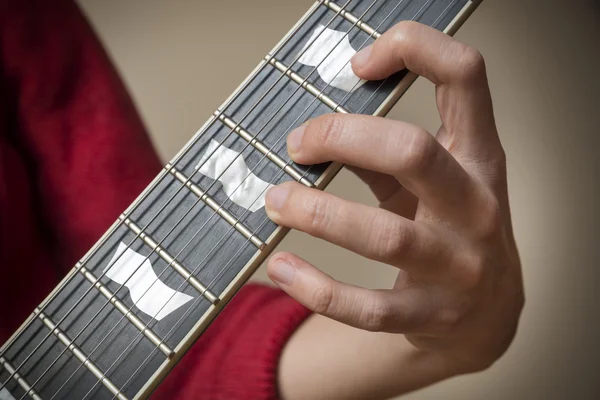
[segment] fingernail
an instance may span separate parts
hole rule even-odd
[[[287,187],[278,186],[274,186],[267,191],[265,198],[266,204],[268,209],[277,210],[282,208],[288,196],[289,191]]]
[[[299,151],[301,147],[305,129],[306,129],[306,124],[303,124],[295,129],[288,135],[287,142],[288,151],[295,153]]]
[[[360,68],[366,65],[370,57],[372,49],[372,45],[369,45],[358,52],[353,56],[351,61],[353,66]]]
[[[289,285],[291,284],[294,278],[295,274],[295,267],[283,260],[278,259],[273,262],[270,272],[269,276],[274,280],[282,284]]]

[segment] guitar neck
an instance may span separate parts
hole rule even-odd
[[[320,0],[303,17],[164,169],[72,270],[0,350],[0,399],[75,399],[146,398],[285,235],[287,230],[269,221],[264,210],[264,194],[270,186],[292,180],[323,190],[342,166],[336,163],[307,166],[292,163],[286,151],[286,133],[309,119],[331,112],[384,116],[417,76],[404,70],[382,81],[363,82],[352,74],[348,61],[350,56],[373,41],[400,20],[416,20],[452,35],[480,2],[468,0],[345,0],[339,3]]]

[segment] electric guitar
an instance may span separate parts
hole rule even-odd
[[[353,74],[349,58],[401,20],[415,20],[453,35],[481,0],[343,0],[339,2],[318,0],[237,89],[149,185],[0,349],[0,400],[29,399],[142,399],[148,397],[248,278],[288,232],[269,220],[264,210],[264,194],[270,186],[292,180],[323,190],[343,166],[338,163],[299,165],[292,162],[286,152],[286,135],[294,128],[312,118],[327,113],[359,113],[384,116],[417,77],[407,70],[380,81],[363,81]]]

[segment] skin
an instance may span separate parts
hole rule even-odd
[[[371,399],[386,398],[411,391],[456,375],[481,371],[489,367],[505,352],[514,337],[524,300],[520,261],[513,236],[507,190],[506,162],[495,124],[484,60],[478,51],[428,27],[412,22],[402,22],[381,36],[373,45],[357,54],[352,61],[353,71],[363,79],[381,79],[406,67],[434,83],[442,126],[435,136],[412,124],[368,116],[331,114],[319,117],[296,129],[288,136],[288,151],[293,160],[303,165],[335,160],[344,163],[370,186],[380,203],[379,209],[359,204],[293,182],[271,188],[266,197],[267,214],[276,223],[311,234],[363,256],[398,268],[398,276],[391,289],[373,290],[341,283],[292,253],[278,253],[269,258],[268,275],[284,291],[315,312],[290,339],[283,352],[278,373],[280,392],[284,399]]]

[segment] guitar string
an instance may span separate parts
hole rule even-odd
[[[369,97],[371,98],[372,97],[374,93]],[[434,24],[435,26],[435,23]],[[381,88],[381,85],[380,86]],[[368,103],[368,100],[367,101]],[[361,109],[362,109],[362,108],[361,107]],[[282,171],[283,173],[283,170]]]
[[[222,108],[228,108],[242,93],[264,69],[268,65],[264,62],[263,65],[251,74],[251,76],[235,92],[232,98],[226,101]],[[276,46],[275,52],[280,51],[294,36],[302,28],[304,23],[312,17],[317,11],[319,7],[315,7],[310,14],[306,15],[302,18],[297,26],[288,37],[282,41],[282,43]],[[212,126],[216,121],[211,116],[211,120],[205,128],[194,135],[189,143],[184,146],[184,149],[189,146],[191,148],[204,132]],[[70,281],[59,284],[53,293],[46,299],[46,303],[49,303],[56,298],[62,288],[64,288]],[[91,257],[95,255],[101,244],[104,244],[107,238],[101,238],[97,244],[98,249],[85,257],[80,262],[83,264],[87,263]],[[4,356],[6,351],[14,342],[19,335],[10,338],[9,341],[2,346],[2,351],[0,351],[0,356]],[[105,235],[110,235],[114,233],[117,228],[121,226],[121,221],[109,228]],[[153,182],[152,182],[146,190],[148,191],[154,189],[164,177],[164,176]],[[22,332],[25,329],[30,326],[30,322],[18,330]],[[133,209],[125,215],[128,217],[136,210]],[[323,4],[325,0],[319,0],[319,6]],[[0,385],[1,390],[4,385]],[[146,199],[147,195],[141,201]],[[190,150],[187,148],[186,153]],[[185,156],[185,153],[180,156]]]
[[[174,329],[178,327],[178,326],[192,309],[193,309],[194,305],[199,299],[195,299],[193,304],[189,307],[185,314],[181,316],[175,325],[171,329],[168,333],[164,340],[168,340]],[[435,27],[439,21],[445,17],[448,13],[450,9],[458,0],[452,0],[451,4],[448,6],[446,8],[438,18],[433,22],[432,26]],[[155,348],[152,353],[148,355],[141,365],[136,369],[132,375],[125,384],[124,387],[125,388],[130,380],[134,378],[137,373],[144,365],[150,358],[154,352],[156,352]],[[361,108],[362,111],[368,104],[370,100],[381,88],[389,78],[386,78],[369,97],[365,102]],[[269,221],[269,218],[265,218],[261,224],[257,229],[256,232],[260,231],[265,223]],[[238,256],[234,255],[233,260]],[[343,100],[341,104],[344,104]],[[359,84],[357,83],[355,87]],[[309,171],[304,172],[308,173]],[[241,249],[237,251],[239,252]]]
[[[192,273],[192,275],[195,275],[198,268],[203,264],[204,260],[209,257],[214,249],[218,247],[222,240],[226,237],[235,232],[231,227],[230,231],[225,233],[221,239],[207,254]],[[303,83],[307,81],[310,76],[310,74],[299,87],[294,92],[264,125],[259,131],[259,132],[270,123],[270,122],[279,112],[287,102],[293,97],[294,93],[298,91],[301,87]],[[236,188],[234,192],[243,184],[243,181],[248,178],[261,163],[266,159],[266,155],[263,155],[261,159],[257,164],[257,166],[252,169],[244,179]],[[197,234],[202,233],[202,226],[196,233],[188,242],[180,252],[180,253],[193,241]],[[285,135],[285,132],[269,150],[267,154],[273,152],[273,149]],[[376,1],[371,4],[371,6],[361,15],[360,20],[364,20],[364,15],[366,15],[373,5],[376,4]],[[236,220],[236,223],[240,222],[243,218],[249,211],[245,211],[241,218]],[[357,24],[353,24],[346,34],[350,33]],[[291,124],[290,129],[291,129],[299,119],[299,117]],[[135,344],[135,340],[136,342],[137,337],[141,337],[141,331],[133,340]],[[164,308],[168,303],[171,300],[169,299],[166,304],[164,304],[158,312]],[[187,282],[187,278],[185,281],[180,284],[179,288],[183,287],[183,285]],[[151,321],[146,324],[146,329],[150,323],[155,321]],[[280,174],[279,173],[274,179],[275,182]],[[259,199],[257,198],[251,203],[253,204]],[[325,56],[326,59],[333,50]],[[285,166],[281,170],[282,174],[284,172]],[[131,346],[127,346],[129,347],[123,351],[127,351]],[[227,199],[220,205],[223,206]],[[115,364],[119,360],[116,360],[111,367]],[[105,338],[105,339],[110,335],[110,331],[109,333]],[[307,174],[305,174],[301,177],[303,177]],[[165,343],[162,340],[161,343]],[[341,42],[341,41],[337,43],[339,44]],[[339,74],[339,73],[335,75],[337,76]],[[213,214],[213,216],[215,215],[217,214]],[[256,231],[255,233],[254,235],[256,235]],[[405,1],[403,0],[400,2]]]
[[[192,205],[192,206],[188,211],[182,218],[183,219],[189,212],[193,210],[195,206],[200,200],[201,199],[197,199],[196,203]],[[163,240],[167,239],[167,237],[177,226],[177,225],[174,227],[168,232],[166,236]],[[343,7],[342,6],[342,10],[341,10],[331,19],[334,20],[337,15],[346,7],[349,2]],[[168,268],[172,263],[172,262],[168,264],[163,272],[164,272],[170,268]],[[217,212],[223,207],[224,203],[217,209]],[[87,325],[83,328],[80,333],[81,333],[86,329]],[[218,180],[218,176],[213,183],[214,184]],[[156,284],[156,280],[155,280],[151,286],[154,285],[155,282]],[[207,191],[208,192],[212,186],[211,184],[211,187],[208,188]],[[333,21],[331,21],[326,25],[328,25]],[[78,334],[76,338],[72,340],[74,340],[80,335]],[[274,82],[276,83],[272,86],[274,87],[277,82]],[[112,300],[112,296],[109,300],[109,301]],[[132,308],[130,307],[129,311],[131,311]],[[247,113],[249,114],[252,110],[251,110]],[[218,214],[214,213],[213,216]],[[208,220],[204,225],[209,222]],[[161,274],[160,273],[159,278],[162,274],[162,271]],[[104,305],[106,306],[108,303],[108,302]],[[122,318],[126,317],[124,316],[124,314]],[[233,133],[233,129],[235,129],[234,127],[232,130]],[[174,258],[177,259],[177,256]],[[128,246],[128,248],[130,247],[132,246]],[[147,259],[149,256],[145,258]],[[101,311],[104,307],[102,307]],[[297,56],[299,57],[302,55]],[[149,290],[148,288],[146,291]],[[224,138],[227,139],[227,138],[228,137]],[[247,147],[249,145],[248,143]],[[229,167],[230,166],[226,167],[229,168]],[[115,296],[113,296],[113,297],[117,297]],[[289,69],[292,67],[288,68]],[[263,98],[265,97],[264,95]],[[260,98],[259,101],[260,103]],[[224,139],[223,142],[225,141]],[[145,230],[147,227],[144,229]],[[92,322],[91,320],[90,323]],[[56,359],[55,361],[57,361]],[[239,185],[238,186],[239,188]],[[237,188],[236,189],[237,191]],[[160,210],[159,211],[160,213]],[[136,237],[137,239],[137,236]],[[160,246],[160,243],[159,244]],[[89,326],[89,323],[88,324]],[[64,354],[64,351],[63,352]],[[60,358],[60,355],[59,356]]]
[[[174,256],[174,259],[177,259],[179,256],[188,246],[195,238],[198,234],[203,232],[203,228],[209,223],[212,218],[218,215],[217,213],[213,213],[209,219],[210,220],[206,221],[192,237],[187,243],[179,252],[178,254]],[[276,110],[275,114],[269,119],[257,133],[255,137],[261,132],[279,112],[285,105],[289,100],[293,98],[294,95],[298,90],[300,87],[288,98],[284,104],[280,106],[278,110]],[[255,168],[253,168],[250,172],[238,186],[234,189],[234,193],[241,187],[246,179],[251,175]],[[97,345],[95,349],[91,351],[93,353],[105,339],[109,338],[108,337],[111,333],[116,327],[112,329],[111,329],[99,345]],[[266,155],[263,155],[261,160],[259,160],[258,165],[260,165],[262,161],[266,160]],[[219,208],[219,209],[223,207],[224,205],[228,200],[229,199],[225,199],[221,204]],[[178,222],[177,220],[177,224],[179,224],[184,217],[185,219],[185,214]],[[242,218],[237,219],[234,223],[239,223]],[[162,275],[162,271],[161,273],[157,279],[153,282],[153,284],[157,282],[158,278]],[[117,323],[117,324],[124,319],[125,316],[122,316],[120,320]],[[272,153],[273,149],[274,148],[270,148],[268,153]],[[150,288],[149,288],[141,295],[143,296]],[[129,309],[128,311],[131,311],[133,307],[133,304]],[[164,272],[168,269],[168,265],[163,271]],[[158,311],[159,312],[163,309],[166,304]],[[187,278],[183,283],[182,285],[187,282]],[[88,354],[88,359],[91,355],[92,354]],[[308,76],[305,80],[306,81],[308,80]],[[85,330],[86,327],[85,327],[81,330]],[[195,271],[191,273],[194,275]],[[87,324],[89,325],[92,321],[91,321]],[[377,2],[373,2],[374,5]],[[201,263],[207,258],[205,257],[203,261]],[[227,236],[227,233],[224,235]],[[368,10],[364,13],[368,12]],[[191,209],[187,211],[191,211]],[[341,39],[340,42],[338,43],[341,43]],[[279,141],[275,144],[276,145]],[[350,29],[349,32],[351,31]],[[192,208],[194,207],[193,205]],[[229,228],[232,229],[234,228]],[[171,298],[173,297],[172,295]],[[146,327],[147,329],[147,324]]]
[[[389,79],[388,77],[380,83],[376,89],[367,99],[359,110],[363,110],[368,104],[368,103],[376,93]],[[433,0],[428,0],[410,20],[413,21],[421,17],[421,13],[429,4]],[[220,274],[226,270],[228,264],[234,260],[230,260],[226,266],[222,268],[218,275],[208,284],[209,288],[220,276]],[[401,0],[398,4],[386,17],[375,29],[377,30],[394,11],[401,4],[403,0]],[[263,225],[271,219],[265,217],[257,229],[254,233],[259,232]],[[349,93],[347,93],[342,100],[343,102],[349,94],[358,86],[360,82],[357,82]],[[366,43],[370,38],[370,37],[363,42],[359,48],[359,52],[363,48]],[[442,15],[448,11],[450,7],[448,5],[444,10]],[[440,18],[439,16],[431,26],[435,26]],[[337,76],[350,61],[348,61],[336,75]],[[326,85],[319,94],[320,95],[330,85]],[[312,167],[311,165],[305,173],[307,175]],[[311,103],[316,101],[318,96],[313,99]],[[308,106],[301,115],[305,113],[310,105]],[[452,4],[458,0],[452,0]],[[291,161],[286,164],[287,165],[291,165]]]
[[[336,16],[335,15],[333,19],[335,19],[335,17],[342,11],[343,11],[343,7],[342,10],[339,11],[338,12],[336,15]],[[107,303],[104,305],[107,305],[110,301],[111,299],[112,301],[112,298],[117,296],[113,296],[113,297],[112,296],[110,300],[109,298],[109,302],[108,300]],[[221,209],[224,204],[225,203],[221,204],[222,205],[218,208]],[[168,269],[168,267],[171,263],[170,262],[168,266],[167,264],[167,267],[164,269]],[[86,327],[85,326],[82,330],[82,331],[85,330]],[[249,142],[246,146],[247,148],[249,146]],[[301,54],[297,57],[298,59],[301,55]],[[338,44],[341,43],[341,40],[340,40]],[[291,69],[291,65],[289,69],[288,67],[288,70]],[[280,112],[279,111],[278,109],[276,113]],[[193,208],[195,204],[193,205],[192,206],[192,210]],[[309,78],[305,79],[305,81],[309,80],[307,79]],[[271,121],[267,121],[267,125],[269,122]],[[190,210],[191,212],[191,208],[189,211],[188,209],[188,214]],[[217,213],[213,214],[213,216],[218,214],[215,214]],[[349,3],[350,2],[346,3],[346,5],[344,7]],[[318,69],[318,65],[315,69],[315,71],[317,67]],[[280,108],[280,109],[284,107],[283,106],[281,107]],[[217,182],[216,181],[214,182],[213,183],[213,184]],[[172,232],[173,228],[172,230],[168,233]],[[163,240],[164,240],[167,238],[165,237]],[[76,337],[77,337],[80,335],[78,334]],[[377,2],[375,0],[375,2],[373,4]],[[146,257],[146,260],[148,257],[150,256]],[[101,311],[104,307],[100,310]],[[229,168],[229,167],[230,166],[226,167]],[[76,303],[75,307],[77,305]],[[284,76],[286,75],[281,75]],[[263,98],[265,97],[264,95]],[[184,217],[185,219],[185,214]],[[251,109],[250,111],[252,111]],[[128,247],[130,247],[129,245]],[[82,333],[81,331],[80,333]],[[74,338],[73,340],[75,340]],[[328,25],[329,25],[329,24],[328,23]],[[314,40],[313,41],[314,43]],[[311,41],[311,43],[312,43],[312,42]],[[309,45],[310,45],[310,44],[309,43]],[[295,64],[295,61],[294,62]],[[314,73],[314,70],[313,71]],[[273,84],[273,86],[274,86],[274,85]],[[292,93],[292,95],[293,95],[293,94]],[[260,100],[259,101],[260,103]],[[239,125],[239,124],[238,123],[238,125]],[[266,124],[265,123],[265,125],[266,125]],[[234,129],[235,129],[235,128],[234,127]],[[262,130],[262,129],[261,128],[261,130]],[[233,130],[232,129],[232,131],[233,131]],[[260,134],[260,131],[259,132]],[[256,135],[255,136],[256,138]],[[237,158],[237,157],[236,156],[236,158]],[[263,158],[264,158],[264,157],[263,156]],[[231,164],[230,163],[230,165],[231,165]],[[218,179],[218,178],[217,177],[217,179]],[[212,185],[211,184],[211,186],[212,186]],[[239,188],[239,185],[238,186]],[[210,190],[210,187],[209,188]],[[237,189],[237,188],[236,187],[236,189]],[[159,211],[160,213],[160,210]],[[218,213],[218,210],[217,211]],[[186,214],[187,216],[187,213]],[[239,222],[239,221],[238,220],[238,222]],[[168,234],[167,233],[167,235],[168,235]],[[136,237],[137,239],[137,236]],[[134,240],[135,240],[135,239],[134,238]],[[132,240],[132,242],[133,242],[133,241]],[[131,244],[131,243],[130,242],[130,244]],[[159,244],[160,246],[160,243]],[[121,254],[122,256],[122,253]],[[139,268],[139,267],[138,266],[138,268]],[[163,270],[163,272],[164,272],[164,271]],[[162,273],[161,272],[161,274],[162,274]],[[155,281],[156,283],[156,280]],[[116,293],[115,292],[115,294],[116,294]],[[84,296],[85,296],[85,295],[84,294]],[[131,309],[131,308],[130,307],[130,309]],[[124,317],[124,316],[123,315],[123,317]],[[90,322],[91,324],[91,321]],[[89,326],[89,323],[88,324]],[[58,325],[58,324],[57,323],[57,325]],[[63,352],[64,354],[64,351]],[[62,354],[62,353],[61,352],[61,354]],[[59,356],[60,358],[60,355]]]
[[[173,331],[184,319],[188,314],[194,307],[196,302],[201,299],[196,299],[192,305],[188,309],[179,319],[176,323],[171,329],[168,333],[164,340],[168,340],[169,337]],[[134,378],[138,372],[152,356],[156,350],[156,347],[151,354],[149,354],[139,367],[136,370],[124,385],[124,389],[125,389],[130,380]],[[368,103],[372,97],[383,85],[387,79],[382,82],[377,88],[365,102],[361,109],[362,110]],[[446,15],[450,7],[449,5],[443,12],[436,20],[432,25],[433,26],[437,25],[437,22]],[[265,223],[269,221],[269,218],[265,218],[262,222],[260,226],[256,229],[255,233],[260,231]],[[357,82],[350,92],[346,94],[340,103],[343,105],[347,96],[355,89],[358,84]],[[244,248],[242,246],[238,251],[232,258],[228,264],[233,261],[237,258],[237,254]],[[209,285],[209,286],[220,277],[218,276],[213,279],[213,280]],[[134,338],[130,346],[135,344],[137,338]],[[310,105],[303,111],[303,115],[309,109]],[[309,173],[311,166],[305,173],[305,174]],[[282,173],[284,169],[281,169],[278,175]],[[227,267],[227,265],[221,270],[224,271]],[[458,0],[452,0],[452,4],[457,1]],[[117,359],[113,364],[114,366],[118,361]],[[246,245],[249,243],[246,239]],[[420,11],[416,14],[420,14]],[[422,10],[425,6],[420,9]],[[414,20],[414,18],[410,20]],[[325,90],[326,88],[322,89]],[[156,322],[153,323],[156,324]]]
[[[377,88],[375,92],[373,92],[369,98],[369,99],[368,98],[366,103],[365,101],[365,106],[368,102],[371,97],[372,99],[372,97],[376,92],[377,90],[379,90],[380,86],[381,87],[383,83],[378,87],[378,89]],[[283,173],[284,170],[282,168],[281,172]],[[351,91],[352,91],[355,89],[353,88]],[[244,217],[242,216],[243,217],[239,219],[241,219]],[[275,146],[277,144],[276,142]],[[449,5],[448,8],[450,7]],[[435,26],[435,21],[434,24]],[[362,18],[361,17],[361,19],[362,19]],[[439,19],[439,18],[438,17],[438,19]],[[339,74],[339,73],[338,72],[338,74]],[[337,77],[337,74],[336,75]],[[355,86],[356,86],[356,85],[355,84]],[[321,92],[322,94],[322,91]],[[342,102],[342,104],[343,104],[343,103]],[[310,105],[309,106],[310,108]],[[307,107],[307,109],[308,109],[308,108]],[[362,109],[362,108],[361,107],[361,109]],[[306,111],[306,110],[305,109],[305,111]],[[272,150],[272,149],[271,148],[271,150]],[[264,157],[263,158],[264,160]],[[261,161],[262,161],[262,160],[261,159]],[[260,162],[259,163],[260,165]],[[288,164],[289,166],[289,163]],[[284,166],[284,168],[285,168],[285,167]],[[308,171],[307,170],[307,172],[308,172]],[[306,173],[305,172],[305,174],[306,174]],[[278,173],[278,175],[279,175],[279,174]],[[238,186],[239,188],[239,185]],[[237,188],[236,187],[236,189],[237,189]],[[253,203],[254,203],[254,202],[253,201]],[[238,221],[239,223],[239,220]],[[262,224],[261,223],[261,225],[262,225]],[[210,286],[210,285],[209,284],[209,286]],[[119,322],[120,322],[120,321],[119,320]],[[109,333],[110,335],[110,332]],[[141,332],[140,333],[141,335]]]
[[[52,332],[49,332],[36,347],[32,352],[13,372],[7,379],[7,380],[0,385],[0,390],[5,387],[5,386],[14,376],[47,339],[52,336]],[[159,216],[162,211],[166,208],[175,197],[186,185],[188,183],[203,164],[201,164],[197,170],[193,173],[156,213],[148,224],[148,226],[153,222],[155,218]],[[277,48],[277,52],[281,50],[291,39],[295,33],[302,28],[303,24],[319,10],[318,6],[312,12],[312,13],[305,18],[301,25],[298,26],[293,34]],[[204,130],[202,133],[198,134],[192,139],[195,143],[189,146],[189,148],[176,159],[172,161],[176,163],[180,161],[200,138],[205,131],[216,121],[214,119]],[[90,293],[94,286],[92,285],[71,308],[59,322],[55,325],[59,326],[64,320],[86,296],[86,295]],[[276,80],[273,84],[255,104],[255,106],[266,97],[266,96],[285,75],[283,75]],[[239,122],[228,134],[214,151],[210,155],[205,162],[210,158],[235,130],[239,124]],[[348,0],[336,14],[328,23],[328,27],[345,8],[352,0]],[[72,282],[73,277],[55,289],[57,293],[67,285]],[[135,242],[144,231],[142,229],[127,246],[128,249]],[[129,277],[124,284],[122,284],[108,301],[107,304],[113,299],[131,277]],[[0,356],[4,356],[6,352],[14,342],[15,337],[6,346],[4,351],[0,352]],[[52,297],[41,309],[40,312],[44,312],[51,303]],[[87,263],[92,256],[97,252],[98,248],[93,254],[88,257],[88,259],[80,263],[80,268]],[[21,331],[22,332],[30,326],[32,322],[38,318],[32,318]],[[104,276],[109,269],[110,264],[98,278],[98,282]],[[123,251],[111,264],[112,265],[118,261],[124,253]],[[242,121],[251,113],[254,108],[251,108],[242,119]],[[297,58],[288,69],[289,70],[292,66],[303,54],[299,54]],[[134,207],[128,214],[128,218],[138,207]],[[235,100],[234,97],[225,107],[225,108],[230,106]],[[260,72],[264,70],[268,63],[266,63],[260,68]],[[147,258],[153,254],[156,248],[155,247]],[[319,34],[311,43],[311,44],[318,39]],[[161,178],[161,182],[168,175],[166,175]],[[141,264],[134,272],[135,273],[141,266]],[[321,0],[320,5],[322,5],[324,0]],[[213,184],[218,180],[219,176]],[[118,224],[120,226],[122,222]]]
[[[125,386],[131,380],[143,365],[147,362],[149,358],[156,349],[155,349],[138,368],[126,383]],[[141,336],[140,335],[139,333],[137,337],[133,339],[132,343],[128,346],[122,354],[120,358],[126,354],[125,352],[128,351],[131,346],[136,344],[137,338]],[[194,303],[190,307],[186,313],[181,317],[176,325],[178,325],[182,320],[189,312],[193,307],[196,302],[195,300]],[[262,225],[264,225],[264,223],[268,221],[268,218],[266,218],[258,229],[254,232],[255,234],[260,231],[261,228],[262,230]],[[437,20],[439,20],[446,12],[446,10],[450,7],[447,7],[442,14],[432,25],[434,26],[437,24]],[[297,119],[299,119],[302,115],[303,114],[310,109],[312,103],[311,103]],[[120,360],[119,359],[115,360],[109,369],[109,372],[111,368]],[[426,7],[429,2],[428,0],[428,3],[424,5],[421,9],[417,14],[418,16],[421,12],[421,10],[422,10]],[[341,103],[344,104],[345,104],[345,98],[348,96],[349,92],[344,98]],[[380,84],[376,90],[378,90],[380,89],[383,83],[382,81],[382,84]],[[202,263],[201,261],[200,263],[194,271],[194,274],[196,270]],[[283,173],[283,169],[281,169],[279,175]],[[295,122],[291,124],[291,126],[292,128],[295,124]],[[233,259],[230,261],[233,261],[236,257],[236,255],[234,255]],[[366,104],[372,96],[371,95],[365,104],[366,106]],[[227,237],[227,232],[221,239],[222,240],[226,235]],[[213,248],[213,249],[218,246],[218,242]],[[254,200],[253,204],[255,203],[258,198]],[[322,93],[326,88],[326,87],[320,92]],[[240,248],[238,251],[239,254],[239,251],[243,249],[244,248]],[[88,394],[94,389],[92,388],[88,393]],[[213,280],[213,281],[219,278],[218,277],[218,276]],[[176,326],[172,328],[170,332],[176,327]],[[350,94],[354,89],[353,87],[352,90],[351,89]],[[183,283],[179,286],[182,287],[184,283]],[[273,179],[276,181],[277,179],[277,177]],[[306,171],[305,174],[306,174],[310,171]],[[212,285],[212,281],[209,285],[210,286]],[[312,100],[314,101],[313,102],[317,99],[316,98]],[[213,251],[212,250],[208,252],[210,253],[209,254]],[[337,75],[336,73],[336,77],[339,73],[339,71]],[[155,324],[156,324],[156,322],[152,322]],[[414,16],[412,19],[414,20]],[[360,108],[364,108],[364,106]],[[226,265],[225,268],[227,267]],[[454,1],[456,0],[452,0]]]

